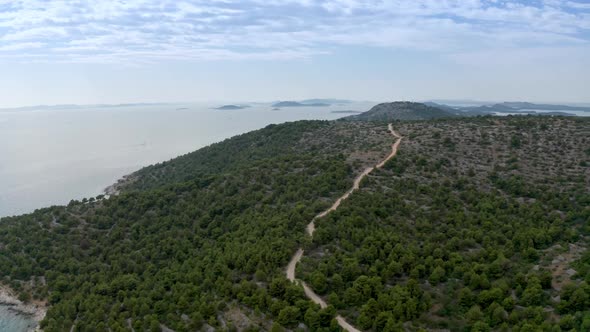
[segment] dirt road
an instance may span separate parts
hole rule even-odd
[[[376,168],[378,169],[383,167],[386,163],[396,155],[400,144],[403,137],[394,131],[392,124],[388,124],[388,129],[393,136],[398,139],[396,141],[392,146],[392,150],[390,154],[378,164],[374,167],[367,168],[355,178],[353,185],[349,190],[335,201],[331,207],[315,216],[307,226],[306,231],[309,236],[312,237],[315,230],[315,220],[319,219],[336,210],[344,200],[346,200],[354,191],[359,189],[361,181]],[[307,297],[322,308],[326,308],[327,306],[326,302],[319,296],[304,282],[295,278],[295,271],[297,263],[299,263],[304,253],[303,249],[299,248],[290,261],[287,267],[286,272],[287,279],[296,283],[301,284]],[[336,319],[338,323],[345,331],[354,332],[362,332],[349,324],[342,316],[338,315]]]

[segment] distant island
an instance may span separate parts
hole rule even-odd
[[[537,115],[552,116],[577,116],[576,114],[564,112],[554,111],[541,113],[533,111],[531,112],[522,112],[525,114]]]
[[[237,110],[244,109],[249,107],[251,106],[245,105],[225,105],[218,107],[217,107],[213,109],[220,110]]]
[[[316,103],[314,103],[298,102],[294,101],[283,101],[272,104],[272,107],[276,108],[285,107],[326,107],[331,105],[327,103],[314,102]]]
[[[133,107],[150,106],[157,106],[174,105],[171,103],[122,103],[120,104],[67,104],[45,105],[39,105],[18,107],[14,107],[0,108],[0,112],[7,111],[27,111],[50,110],[63,110],[86,109],[113,108]]]
[[[585,107],[564,105],[544,104],[537,104],[526,102],[504,102],[504,103],[493,105],[496,106],[503,107],[512,109],[523,110],[554,110],[561,111],[565,110],[574,111],[586,111],[590,112],[590,107]]]
[[[455,115],[471,116],[492,114],[501,113],[517,113],[537,115],[544,115],[549,116],[556,115],[571,116],[576,114],[567,113],[567,111],[590,112],[590,107],[546,104],[537,104],[526,102],[507,102],[477,106],[452,106],[431,102],[427,102],[423,104],[450,112],[457,114]]]

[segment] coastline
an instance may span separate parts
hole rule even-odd
[[[44,319],[47,313],[48,307],[46,301],[32,300],[28,303],[25,303],[18,299],[18,294],[8,286],[0,283],[0,306],[4,306],[9,311],[11,311],[18,315],[26,316],[34,322],[35,326],[27,332],[41,332],[43,331],[40,326],[40,322]],[[127,185],[136,180],[134,173],[130,173],[123,176],[114,183],[106,187],[103,191],[106,200],[110,197],[119,195],[122,189]]]
[[[39,301],[32,301],[29,303],[24,303],[18,299],[18,297],[9,287],[4,285],[0,285],[0,304],[9,307],[8,309],[15,312],[19,314],[26,315],[32,318],[38,325],[31,331],[41,331],[39,324],[45,317],[47,312],[47,308],[46,303]]]
[[[135,180],[134,176],[134,172],[129,174],[125,175],[114,183],[108,186],[103,190],[104,194],[107,198],[111,196],[116,196],[120,193],[122,188],[127,185],[131,183]]]

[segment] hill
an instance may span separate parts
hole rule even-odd
[[[337,315],[363,331],[434,330],[584,330],[590,305],[590,255],[587,250],[590,233],[590,120],[582,118],[509,117],[475,117],[396,122],[393,129],[404,137],[398,142],[382,121],[303,121],[269,126],[137,171],[118,185],[119,194],[106,199],[101,196],[38,210],[31,214],[0,219],[0,272],[3,283],[20,293],[23,299],[48,300],[49,310],[42,326],[46,332],[75,330],[118,331],[172,330],[176,331],[221,330],[256,331],[283,330],[338,331]],[[286,266],[300,247],[304,256],[293,272],[311,288],[307,290],[285,278]],[[381,168],[373,168],[391,153],[394,140],[400,151]],[[323,308],[308,299],[310,289],[328,304]],[[304,232],[311,219],[316,222],[313,239]],[[317,217],[345,196],[330,213]],[[362,181],[354,182],[358,174],[368,174]]]
[[[277,125],[235,137],[163,163],[148,167],[132,175],[118,189],[121,194],[105,199],[101,196],[39,210],[34,213],[0,220],[0,272],[4,281],[20,292],[35,299],[45,299],[51,304],[42,328],[47,332],[68,330],[74,325],[81,330],[109,328],[116,331],[132,327],[137,331],[151,330],[161,325],[176,331],[195,330],[208,325],[218,329],[226,325],[259,327],[269,330],[283,308],[296,305],[301,313],[311,309],[325,317],[317,323],[329,327],[334,313],[320,310],[304,297],[302,289],[288,283],[282,274],[290,256],[306,239],[302,231],[310,218],[331,203],[363,168],[386,155],[391,139],[385,126],[368,123],[341,123],[322,121],[302,121]],[[287,326],[291,321],[280,321]]]
[[[399,122],[396,128],[404,138],[397,156],[382,169],[372,172],[353,198],[343,203],[340,209],[316,223],[317,233],[299,272],[319,295],[323,296],[362,331],[392,331],[417,329],[462,331],[467,330],[538,330],[565,325],[580,326],[589,304],[590,255],[588,251],[590,228],[590,150],[582,147],[590,134],[589,119],[505,118],[486,117],[442,120],[434,122]],[[584,306],[573,305],[574,291],[583,297]]]
[[[382,103],[372,107],[369,111],[356,115],[348,117],[347,120],[380,121],[407,120],[424,120],[442,118],[455,117],[456,115],[451,112],[445,110],[420,103],[410,102],[392,102],[390,103]]]

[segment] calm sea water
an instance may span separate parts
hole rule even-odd
[[[278,111],[267,105],[260,104],[242,110],[213,110],[214,105],[205,104],[128,106],[91,108],[85,107],[76,108],[0,111],[0,217],[31,212],[38,208],[54,205],[66,204],[72,199],[96,196],[119,178],[144,166],[163,161],[235,135],[263,127],[269,124],[305,119],[334,119],[348,115],[332,112],[347,110],[366,111],[373,105],[368,103],[355,103],[325,107],[284,108]]]
[[[28,316],[19,314],[15,312],[10,310],[8,306],[0,305],[0,331],[13,332],[25,332],[33,330],[37,325],[35,321]]]

